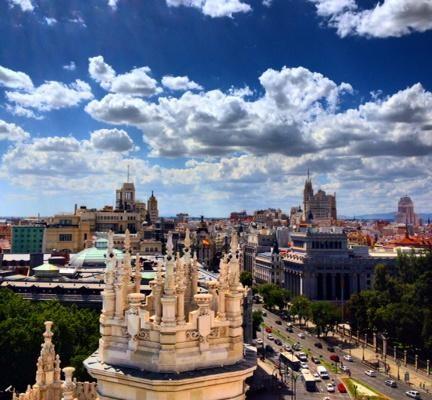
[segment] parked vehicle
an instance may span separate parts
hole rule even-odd
[[[397,387],[397,385],[396,381],[392,380],[387,380],[386,379],[385,384],[390,387],[395,388]]]
[[[328,346],[327,349],[329,352],[335,352],[335,348],[332,346]]]
[[[368,370],[364,371],[365,374],[371,377],[376,377],[377,375],[376,371],[372,370]]]
[[[322,343],[318,342],[314,343],[314,346],[320,349],[322,349],[323,348]]]
[[[317,357],[313,357],[315,356],[311,357],[312,362],[316,364],[320,364],[320,359]]]
[[[354,361],[352,356],[348,354],[345,354],[343,358],[347,361],[352,362]]]
[[[421,397],[420,398],[420,394],[419,392],[414,390],[411,390],[404,393],[408,396],[408,397],[416,399],[420,399]]]

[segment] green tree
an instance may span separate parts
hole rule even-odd
[[[322,333],[326,335],[341,321],[341,316],[340,309],[333,304],[326,301],[319,301],[311,304],[311,312],[312,320],[316,327],[317,334],[319,337]]]
[[[247,271],[242,271],[240,275],[240,281],[244,287],[245,286],[252,287],[253,281],[253,277],[251,272]]]
[[[253,332],[253,337],[256,338],[257,331],[261,330],[260,329],[260,325],[264,322],[262,312],[259,310],[254,310],[252,314]]]
[[[258,287],[258,292],[263,298],[264,303],[265,307],[271,310],[277,307],[281,310],[285,309],[291,297],[291,293],[288,290],[281,288],[274,284],[266,283],[268,284],[263,284]]]
[[[293,316],[297,316],[299,320],[299,324],[302,325],[302,321],[306,324],[309,319],[310,321],[311,315],[311,301],[306,297],[302,295],[294,298],[291,305],[290,311]]]

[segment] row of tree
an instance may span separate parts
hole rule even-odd
[[[263,299],[265,307],[270,310],[278,310],[287,314],[293,319],[297,317],[299,324],[305,324],[311,320],[315,326],[315,329],[318,335],[327,335],[341,320],[341,309],[330,302],[324,301],[319,301],[311,302],[306,296],[297,296],[293,298],[289,291],[274,284],[261,284],[256,289]],[[255,325],[259,317],[256,318]]]
[[[75,376],[81,380],[89,379],[81,362],[97,349],[99,337],[99,313],[93,310],[85,309],[74,306],[64,306],[57,302],[31,302],[7,289],[0,289],[0,390],[4,390],[7,386],[11,385],[20,390],[24,390],[27,385],[35,383],[36,362],[40,352],[41,344],[43,340],[44,322],[49,319],[54,322],[54,334],[53,341],[62,361],[62,367],[70,365],[76,368]]]
[[[380,264],[375,267],[374,281],[373,288],[353,295],[347,303],[347,313],[349,321],[354,330],[359,330],[363,332],[370,332],[374,330],[380,333],[386,333],[392,343],[401,347],[411,348],[426,358],[432,357],[432,251],[426,251],[420,254],[400,254],[397,260],[396,271],[390,269],[384,265]]]

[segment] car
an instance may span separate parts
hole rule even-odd
[[[274,336],[272,334],[268,334],[267,337],[268,340],[273,341],[274,340]]]
[[[332,383],[328,383],[326,386],[327,392],[335,392],[335,388],[333,384]]]
[[[282,321],[278,320],[276,320],[275,323],[279,325],[282,325]]]
[[[351,355],[347,354],[342,357],[347,361],[352,362],[353,362],[353,357]]]
[[[324,400],[331,400],[331,398],[327,396],[322,399]]]
[[[338,355],[334,354],[331,354],[333,355],[329,355],[331,356],[329,357],[332,361],[337,363],[340,362],[340,359]]]
[[[420,398],[420,394],[419,392],[414,390],[411,390],[404,393],[408,396],[408,397],[416,399],[420,399],[421,397]]]
[[[385,386],[386,385],[390,387],[395,388],[397,387],[397,385],[396,381],[392,380],[385,380],[384,384],[385,382]]]
[[[305,339],[305,334],[303,332],[299,332],[297,336],[301,339]]]
[[[328,346],[327,349],[327,351],[331,352],[335,352],[335,348],[332,346]]]
[[[322,349],[323,348],[322,343],[318,342],[316,342],[315,341],[314,346],[320,349]]]
[[[256,344],[261,345],[263,344],[263,339],[259,338],[256,339]]]
[[[286,331],[292,333],[293,332],[293,328],[288,326],[286,327]]]
[[[311,357],[312,362],[316,364],[320,364],[320,359],[318,357],[312,356],[314,357]]]
[[[262,314],[263,317],[267,317],[267,312],[265,311],[263,311]]]
[[[272,333],[272,328],[270,327],[266,327],[265,330],[267,333]]]
[[[337,386],[339,392],[342,393],[347,393],[347,390],[344,384],[343,383],[339,383]]]
[[[377,375],[376,371],[374,370],[365,370],[364,373],[369,376],[372,377],[376,377]]]
[[[293,350],[296,351],[300,351],[301,349],[301,347],[299,343],[295,343],[292,347]]]
[[[299,358],[300,361],[306,362],[308,359],[307,355],[303,352],[299,352],[295,355]]]
[[[283,344],[281,340],[276,338],[274,341],[275,344],[279,346],[283,346],[281,345]]]
[[[341,370],[345,372],[349,372],[350,370],[348,366],[344,365],[342,367],[341,365]]]
[[[309,369],[309,367],[307,363],[308,362],[300,362],[300,368],[303,369]]]
[[[321,377],[320,377],[319,373],[315,372],[314,374],[313,372],[313,377],[314,377],[316,382],[320,382],[321,381]]]
[[[291,346],[287,344],[284,344],[283,347],[285,351],[291,351]]]

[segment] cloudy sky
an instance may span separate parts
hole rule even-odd
[[[0,0],[0,215],[43,215],[72,210],[75,203],[96,207],[114,203],[114,191],[125,179],[128,164],[140,198],[146,199],[153,189],[160,201],[161,214],[170,215],[183,211],[193,215],[224,216],[234,210],[279,207],[285,210],[299,203],[307,168],[312,172],[314,186],[337,193],[339,214],[349,215],[394,210],[399,196],[410,194],[418,211],[432,211],[431,197],[432,179],[432,0],[12,0]]]

